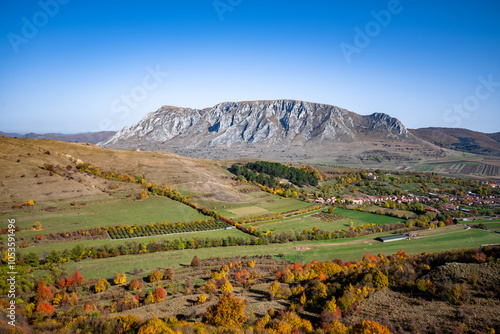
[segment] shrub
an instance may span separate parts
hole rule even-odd
[[[108,288],[106,287],[110,285],[109,284],[106,279],[101,279],[95,284],[94,288],[94,291],[97,293],[104,291]]]
[[[200,295],[197,302],[200,304],[204,303],[205,302],[207,298],[206,298],[205,294],[201,294],[203,295]]]
[[[158,281],[163,279],[163,275],[159,270],[155,270],[155,271],[151,273],[149,277],[149,281],[152,282]]]
[[[167,267],[165,270],[163,276],[164,274],[164,279],[172,280],[174,277],[174,272],[172,268],[171,267]]]
[[[153,295],[155,302],[159,302],[164,300],[167,294],[166,290],[159,286],[157,286]]]
[[[352,327],[352,333],[355,334],[391,334],[391,333],[387,327],[382,325],[377,322],[373,321],[363,321],[362,323],[356,324],[356,325]]]
[[[126,275],[121,273],[117,273],[114,280],[114,284],[118,285],[122,284],[126,282]]]
[[[389,283],[388,278],[386,275],[379,271],[376,271],[374,275],[373,276],[373,285],[376,289],[380,289],[386,286],[388,286]]]
[[[40,313],[42,313],[46,315],[50,315],[54,313],[55,312],[55,308],[51,305],[49,303],[43,302],[45,303],[41,303],[36,307],[36,311]]]
[[[131,291],[135,291],[133,290],[139,289],[143,286],[142,285],[138,280],[137,278],[133,278],[130,282],[128,288]]]
[[[234,327],[238,327],[242,325],[247,319],[245,315],[244,316],[245,303],[240,299],[228,294],[220,297],[218,302],[214,305],[209,308],[206,320],[207,323],[216,326]]]
[[[192,260],[190,265],[192,266],[190,267],[196,267],[201,265],[201,263],[196,255],[195,255]]]
[[[227,279],[223,285],[222,284],[221,291],[223,293],[231,293],[233,291],[233,287]]]
[[[41,230],[42,228],[42,227],[41,223],[37,221],[37,222],[34,223],[33,227],[37,230]]]

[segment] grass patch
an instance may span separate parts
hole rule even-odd
[[[228,210],[229,212],[233,213],[238,216],[242,216],[255,215],[260,214],[269,213],[269,210],[256,206],[248,206],[250,207],[246,207],[236,208]]]

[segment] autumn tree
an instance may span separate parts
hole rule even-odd
[[[376,271],[373,276],[373,285],[376,289],[380,289],[384,287],[389,285],[388,277],[380,271]]]
[[[158,270],[156,270],[152,272],[149,277],[149,281],[152,282],[158,281],[163,279],[163,274]]]
[[[133,290],[139,289],[143,286],[142,285],[138,280],[137,278],[133,278],[130,282],[128,288],[131,291],[135,291]]]
[[[166,290],[159,286],[157,286],[153,295],[155,302],[159,302],[164,300],[167,294]]]
[[[169,267],[167,267],[164,272],[163,274],[164,278],[164,279],[168,280],[172,280],[174,277],[174,272],[173,268]]]
[[[73,292],[70,299],[70,304],[71,306],[75,306],[76,305],[78,301],[78,297],[76,293],[74,292]]]
[[[324,328],[326,334],[347,334],[348,332],[348,328],[341,323],[341,322],[337,320],[333,320],[333,321],[326,325]]]
[[[37,222],[34,223],[33,227],[37,230],[41,230],[42,228],[42,227],[41,223],[37,221]]]
[[[209,307],[208,312],[206,319],[206,323],[216,326],[227,326],[225,327],[233,326],[238,327],[242,325],[248,318],[244,315],[245,303],[240,299],[235,297],[230,294],[220,296],[219,301],[213,306]]]
[[[42,302],[44,303],[39,303],[36,308],[36,312],[42,313],[42,314],[46,315],[50,315],[54,313],[55,312],[55,308],[53,306],[46,302]]]
[[[114,284],[118,285],[122,284],[126,282],[126,275],[121,273],[117,273],[114,280]]]
[[[233,291],[233,287],[227,279],[223,285],[222,284],[221,291],[223,293],[231,293]]]
[[[354,334],[391,334],[391,333],[387,327],[382,325],[377,322],[373,321],[364,321],[361,323],[357,324],[352,327],[351,332]]]
[[[94,287],[94,291],[97,293],[101,292],[106,290],[109,285],[108,281],[104,279],[100,279],[95,285]]]
[[[49,302],[54,298],[53,294],[49,287],[46,286],[44,281],[40,280],[37,284],[37,288],[35,296],[35,301],[37,304]]]
[[[196,267],[201,265],[201,263],[196,255],[195,255],[192,260],[190,266],[192,267]]]

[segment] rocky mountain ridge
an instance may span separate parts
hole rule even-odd
[[[209,150],[224,149],[250,150],[267,148],[278,149],[318,147],[325,147],[337,143],[356,143],[368,141],[394,141],[412,144],[418,143],[419,139],[412,135],[400,121],[383,113],[376,113],[365,116],[331,105],[292,100],[226,102],[218,104],[211,108],[196,109],[165,106],[147,115],[135,125],[122,128],[115,135],[99,144],[107,147],[125,149],[137,148],[148,150],[163,150],[183,154]]]

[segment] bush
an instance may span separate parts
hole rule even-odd
[[[126,282],[126,275],[121,273],[117,273],[114,280],[114,284],[118,285],[122,284]]]
[[[216,326],[233,327],[240,327],[248,318],[244,315],[245,303],[240,299],[228,294],[220,297],[216,305],[211,306],[208,310],[208,313],[206,319],[206,323]]]
[[[149,277],[149,281],[152,282],[159,281],[163,279],[163,275],[159,270],[155,270],[155,271],[151,273]]]

